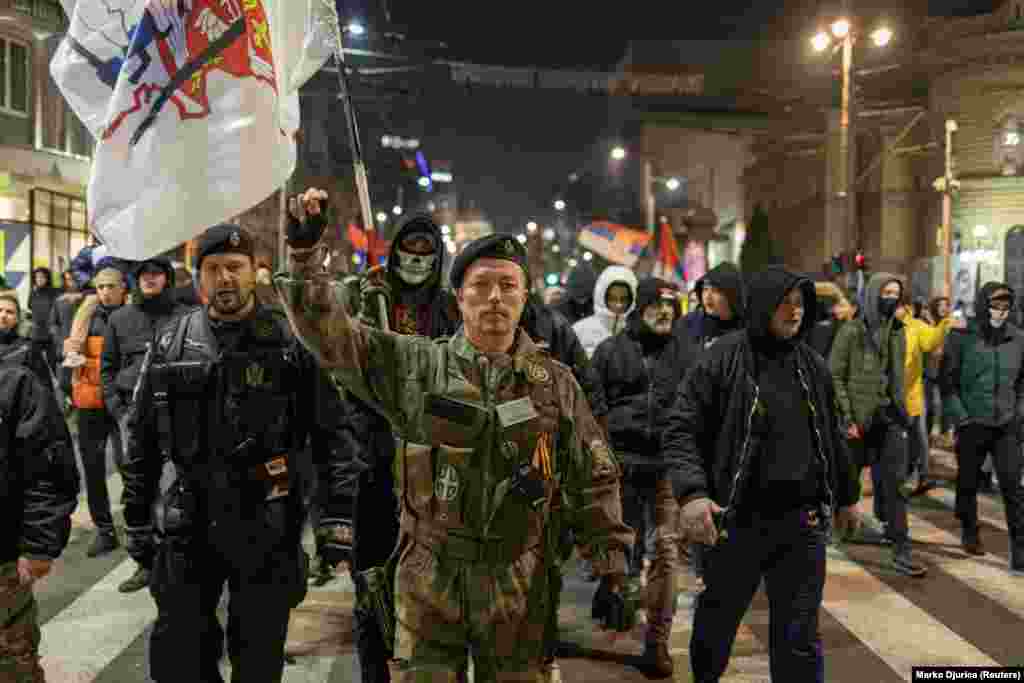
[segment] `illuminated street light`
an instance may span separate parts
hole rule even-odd
[[[883,26],[874,31],[871,36],[875,45],[879,47],[884,47],[890,42],[893,36],[892,30]]]
[[[590,261],[593,259],[593,255],[591,252],[587,251],[583,254],[583,257],[584,261]]]
[[[611,159],[618,161],[623,160],[626,156],[626,149],[620,146],[616,146],[611,152]]]
[[[814,36],[811,42],[813,47],[816,52],[822,52],[828,48],[831,42],[829,35],[825,32],[821,31]]]
[[[440,228],[442,235],[446,236],[450,235],[450,230],[451,232],[450,226],[446,224],[442,224]]]
[[[376,218],[378,222],[382,223],[386,221],[388,217],[386,213],[382,211],[376,214]]]
[[[520,244],[526,244],[527,240],[527,236],[524,234],[520,234],[516,236],[517,242],[518,240]]]
[[[527,227],[527,232],[531,234],[537,232],[538,226],[536,222],[531,221],[527,223],[526,229]]]
[[[843,39],[849,34],[851,26],[850,21],[844,18],[840,18],[831,25],[832,34],[838,39]]]
[[[554,286],[558,284],[559,279],[558,275],[554,273],[549,273],[546,278],[546,281],[549,286]]]
[[[578,261],[574,258],[569,258],[571,259],[568,259],[567,263],[570,268],[574,268],[578,265]]]
[[[424,176],[420,176],[417,182],[419,186],[425,188],[429,186],[431,181],[428,177]]]
[[[671,177],[666,182],[666,187],[671,191],[676,191],[680,186],[680,182],[677,178]]]
[[[555,237],[555,231],[551,228],[546,228],[543,233],[543,239],[546,241],[552,241]]]
[[[353,21],[348,24],[346,28],[347,32],[351,35],[356,36],[360,36],[365,34],[365,27],[358,22]]]
[[[558,254],[556,253],[560,253],[560,247],[557,243],[552,246],[552,252]]]
[[[403,211],[402,207],[398,205],[395,205],[392,210],[393,214],[397,216],[402,215]]]
[[[554,208],[558,211],[562,211],[566,208],[566,204],[563,200],[559,199],[554,202]]]

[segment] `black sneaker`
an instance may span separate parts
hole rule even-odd
[[[905,545],[894,549],[890,564],[893,569],[904,575],[917,578],[924,577],[927,573],[927,568],[913,560],[909,547]]]
[[[142,566],[138,566],[134,574],[118,586],[118,591],[122,593],[129,593],[136,592],[148,586],[150,581],[150,570]]]
[[[88,557],[93,558],[107,554],[115,550],[121,546],[115,532],[100,532],[96,537],[88,549],[86,553]]]
[[[979,556],[983,556],[986,552],[979,533],[976,529],[973,533],[965,531],[962,535],[962,545],[965,552],[970,555]]]

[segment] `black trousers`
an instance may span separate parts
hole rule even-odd
[[[896,424],[877,421],[861,440],[850,440],[851,446],[862,450],[860,462],[870,465],[874,492],[874,511],[877,518],[886,524],[886,535],[897,547],[906,544],[909,539],[907,516],[907,499],[900,490],[908,475],[909,441],[908,429]]]
[[[992,456],[1004,501],[1006,518],[1014,557],[1024,559],[1024,490],[1021,485],[1022,466],[1024,462],[1014,426],[997,428],[974,424],[965,426],[959,430],[957,447],[958,469],[956,488],[956,511],[966,534],[976,534],[978,526],[977,494],[981,468],[987,456]]]
[[[394,489],[394,480],[388,460],[360,474],[353,524],[353,571],[357,572],[385,564],[397,545],[399,534],[399,511]],[[385,683],[390,681],[388,662],[392,655],[392,647],[386,643],[374,611],[357,607],[354,612],[354,619],[356,647],[363,683]],[[353,576],[357,594],[357,602],[362,596],[364,585]]]
[[[250,571],[239,570],[224,554],[204,540],[198,540],[188,550],[185,567],[168,570],[182,559],[166,557],[171,551],[166,545],[158,548],[150,585],[158,610],[149,645],[150,677],[157,683],[180,683],[187,680],[202,683],[224,683],[218,667],[224,652],[224,630],[216,614],[226,582],[229,590],[227,647],[232,666],[232,683],[280,683],[285,663],[284,653],[290,610],[302,600],[306,591],[305,559],[298,542],[270,553],[264,566]]]
[[[639,577],[643,568],[643,560],[650,550],[650,538],[653,532],[654,524],[652,517],[657,482],[662,473],[658,470],[639,469],[626,464],[621,488],[623,516],[624,523],[636,532],[636,540],[628,560],[630,576]]]
[[[113,533],[114,527],[107,485],[106,447],[108,436],[113,443],[115,463],[119,466],[123,461],[123,450],[120,430],[115,420],[104,410],[87,410],[83,409],[78,411],[78,437],[85,478],[87,498],[90,514],[98,530],[105,533]]]
[[[770,608],[770,667],[772,680],[789,683],[824,683],[824,661],[818,629],[818,615],[822,600],[826,571],[826,521],[820,511],[797,509],[776,517],[742,516],[729,524],[727,537],[703,551],[705,590],[698,596],[690,646],[690,659],[695,683],[717,683],[726,669],[739,625],[761,581],[765,579]]]

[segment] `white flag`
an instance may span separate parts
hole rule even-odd
[[[51,64],[51,71],[66,100],[97,140],[88,193],[89,224],[115,256],[138,261],[161,253],[254,206],[278,189],[294,170],[296,159],[294,136],[299,124],[298,88],[329,58],[335,18],[332,0],[62,0],[71,25]]]

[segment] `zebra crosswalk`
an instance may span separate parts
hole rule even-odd
[[[923,665],[1024,666],[1020,635],[1024,630],[1024,578],[1009,573],[1006,525],[1001,502],[996,496],[980,496],[980,513],[989,554],[970,558],[960,550],[959,526],[953,515],[953,492],[945,486],[912,501],[910,525],[916,556],[930,568],[927,578],[915,579],[898,575],[887,567],[888,548],[847,545],[829,548],[828,576],[820,622],[826,660],[826,680],[834,683],[910,681],[911,667]],[[51,575],[36,587],[43,633],[42,659],[49,683],[128,683],[149,681],[145,650],[156,610],[147,591],[124,595],[116,587],[134,571],[134,564],[122,549],[101,558],[86,558],[85,553],[94,533],[84,499],[74,517],[71,543]],[[287,650],[292,662],[285,668],[284,683],[337,683],[360,680],[351,636],[352,585],[346,576],[319,587],[311,586],[306,600],[292,613]],[[560,665],[564,681],[646,681],[638,666],[644,635],[642,624],[628,634],[611,635],[598,629],[589,617],[593,588],[570,563],[560,617],[563,647]],[[725,682],[738,683],[769,680],[769,621],[767,597],[760,590],[741,626]],[[681,574],[682,591],[669,647],[677,662],[676,680],[689,680],[687,655],[696,582],[686,569]],[[115,475],[110,478],[111,501],[120,500],[120,479]],[[229,680],[229,663],[224,662],[225,678]]]

